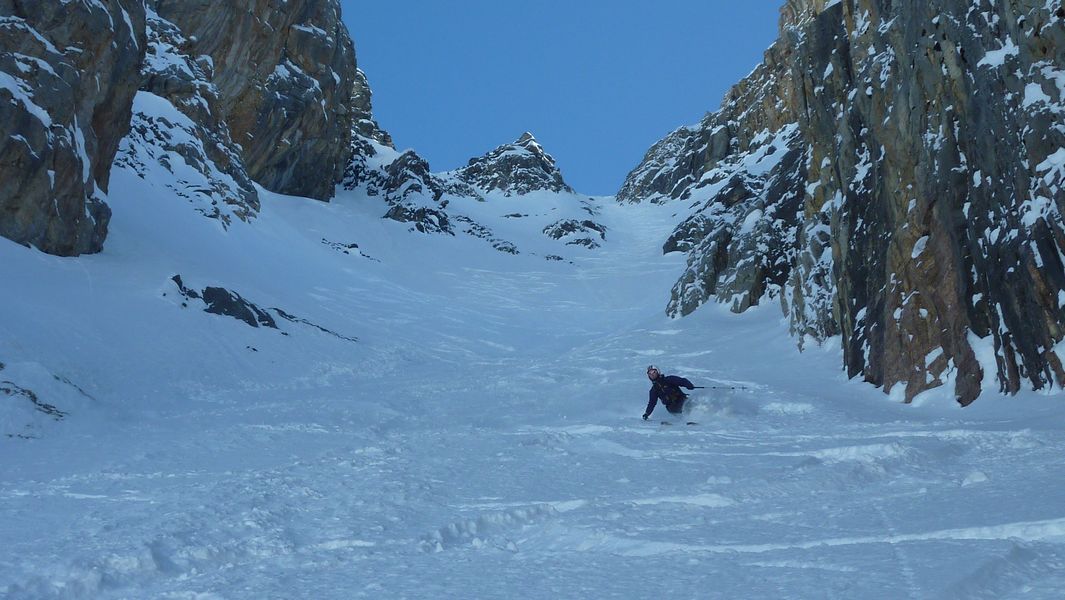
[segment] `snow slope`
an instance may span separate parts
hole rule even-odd
[[[260,216],[224,228],[171,191],[163,171],[141,178],[119,167],[111,180],[112,229],[104,253],[75,259],[55,258],[0,239],[0,379],[10,391],[0,397],[0,596],[6,598],[503,598],[763,598],[1060,598],[1065,587],[1065,423],[1060,394],[990,398],[962,411],[948,397],[908,407],[839,374],[839,347],[811,348],[799,355],[775,307],[734,315],[709,306],[680,321],[664,316],[665,292],[685,268],[683,255],[661,255],[659,245],[680,219],[668,205],[625,205],[598,198],[597,218],[609,231],[600,249],[566,246],[542,235],[541,222],[585,212],[563,195],[487,199],[456,208],[529,252],[511,256],[472,236],[421,235],[387,218],[383,201],[346,191],[330,204],[260,191]],[[698,391],[688,417],[700,424],[642,422],[648,362],[706,385],[738,388]],[[224,286],[271,317],[277,329],[205,312],[204,300],[182,295],[174,275],[188,291]],[[39,410],[15,386],[65,415]],[[535,214],[536,227],[505,215]]]

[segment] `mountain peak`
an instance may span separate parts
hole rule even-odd
[[[526,131],[511,145],[536,151],[540,153],[544,153],[543,147],[531,132]]]
[[[466,167],[459,169],[455,173],[458,178],[470,185],[488,192],[499,189],[505,196],[522,195],[537,191],[566,192],[574,191],[564,181],[553,157],[545,151],[543,147],[531,132],[526,131],[513,143],[501,145],[483,156],[471,159]]]

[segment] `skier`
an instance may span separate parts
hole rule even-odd
[[[642,419],[647,420],[660,399],[671,414],[681,414],[687,395],[679,388],[695,389],[694,385],[686,378],[672,375],[662,375],[659,369],[653,365],[647,367],[647,376],[652,383],[649,393],[649,401]]]

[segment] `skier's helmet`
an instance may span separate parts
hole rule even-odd
[[[660,371],[657,367],[653,365],[649,365],[647,368],[647,375],[649,379],[654,380],[660,375]]]

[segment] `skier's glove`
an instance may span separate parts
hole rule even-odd
[[[643,420],[648,420],[649,416],[649,414],[645,414],[642,416]]]

